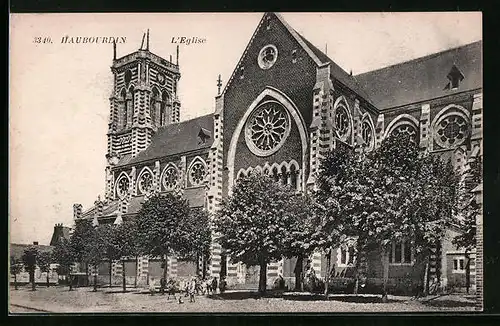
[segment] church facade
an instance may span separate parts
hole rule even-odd
[[[451,159],[456,169],[465,169],[470,160],[482,155],[482,110],[481,41],[359,75],[348,73],[296,31],[279,14],[265,13],[262,18],[225,87],[215,99],[215,113],[180,122],[181,104],[177,96],[177,85],[181,75],[178,63],[163,59],[145,48],[120,58],[115,57],[111,69],[115,80],[110,100],[105,198],[96,200],[94,207],[84,211],[81,204],[74,204],[74,219],[92,219],[95,224],[114,223],[134,217],[148,196],[156,192],[181,191],[192,207],[200,207],[214,214],[220,207],[222,199],[230,195],[235,180],[253,170],[263,171],[303,193],[314,186],[321,159],[327,152],[340,146],[347,146],[355,150],[374,150],[389,134],[407,134],[423,148]],[[439,276],[442,285],[463,282],[463,252],[451,247],[451,239],[457,230],[450,228],[448,235],[433,256],[429,272]],[[259,271],[239,263],[233,263],[218,244],[213,242],[207,273],[212,276],[226,276],[229,285],[256,283]],[[388,276],[396,283],[408,276],[421,279],[424,268],[416,263],[410,243],[393,244]],[[136,275],[145,280],[152,275],[161,274],[159,261],[142,257],[136,270],[133,262],[127,267],[113,262],[113,273],[118,276],[125,267],[129,276]],[[332,263],[338,277],[346,277],[355,257],[352,245],[346,244],[334,252]],[[292,283],[295,260],[284,259],[268,265],[268,279],[271,284],[279,274]],[[199,272],[202,262],[197,266],[168,257],[169,275],[180,277]],[[383,276],[378,258],[368,256],[367,277],[378,281]],[[313,267],[319,277],[326,275],[325,256],[318,252],[311,257]],[[482,265],[479,252],[471,255],[478,260],[471,268]]]

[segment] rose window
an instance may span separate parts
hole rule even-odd
[[[464,142],[468,134],[468,128],[466,120],[461,116],[456,115],[452,115],[441,119],[437,125],[437,131],[435,137],[437,143],[443,147],[447,147],[458,146]]]
[[[344,106],[340,106],[336,108],[334,120],[335,126],[342,140],[346,140],[349,133],[349,118],[347,112],[347,111]]]
[[[166,169],[164,173],[162,182],[165,189],[170,190],[174,189],[177,185],[178,181],[178,174],[177,169],[172,166],[171,166]]]
[[[142,194],[146,194],[150,192],[153,188],[153,178],[151,174],[152,173],[146,172],[141,175],[138,185],[139,189],[139,190]]]
[[[267,156],[276,152],[284,143],[290,132],[290,119],[288,113],[284,107],[277,102],[271,101],[263,104],[252,114],[247,123],[245,131],[246,142],[251,151],[258,156]]]
[[[278,52],[277,48],[273,45],[267,45],[260,50],[258,57],[258,62],[259,66],[263,69],[269,69],[276,62],[277,58]]]
[[[123,177],[119,179],[117,183],[117,188],[116,190],[119,197],[120,198],[124,198],[127,194],[129,190],[129,180],[127,177]]]
[[[373,143],[373,134],[372,129],[369,123],[365,121],[362,125],[362,138],[364,142],[364,146],[371,148]]]
[[[408,124],[402,124],[395,128],[391,135],[393,135],[397,137],[409,137],[409,138],[412,143],[416,143],[417,139],[417,133],[416,129],[412,126]]]
[[[189,179],[191,184],[195,186],[201,185],[203,183],[205,176],[205,167],[203,163],[201,162],[197,162],[192,165],[192,166],[189,173]]]

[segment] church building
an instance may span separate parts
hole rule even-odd
[[[183,107],[177,95],[181,69],[177,61],[166,60],[145,48],[119,58],[114,57],[111,68],[114,79],[110,100],[109,128],[107,134],[105,197],[96,201],[94,206],[84,211],[81,204],[74,204],[74,220],[91,219],[95,224],[118,223],[134,216],[151,193],[179,191],[188,199],[191,207],[200,207],[213,214],[219,209],[222,199],[228,196],[237,179],[253,170],[262,170],[303,193],[314,186],[321,159],[327,152],[342,145],[354,149],[374,150],[390,134],[408,134],[422,148],[450,158],[457,169],[465,169],[470,160],[482,155],[482,41],[477,42],[358,75],[347,73],[330,58],[291,27],[279,14],[265,12],[226,85],[215,98],[215,113],[180,122]],[[439,276],[441,285],[464,283],[464,252],[451,247],[451,239],[457,231],[451,227],[447,237],[433,256],[429,272]],[[230,287],[258,283],[258,268],[232,262],[221,247],[214,241],[206,273],[211,276],[225,276]],[[390,260],[389,277],[395,284],[410,275],[420,279],[424,270],[416,265],[411,243],[394,243]],[[128,277],[137,276],[145,282],[148,277],[161,275],[160,260],[141,257],[136,270],[135,260],[123,266],[119,262],[113,263],[113,274],[118,277],[124,267]],[[354,250],[348,244],[336,250],[332,261],[338,277],[344,277],[355,258]],[[295,262],[292,258],[270,263],[267,273],[270,285],[279,274],[293,284]],[[202,265],[181,261],[174,256],[168,258],[169,275],[181,278],[198,272]],[[380,280],[383,274],[379,259],[368,257],[367,275],[369,279]],[[317,252],[310,258],[318,277],[323,278],[327,272],[324,254]],[[480,267],[482,256],[478,250],[476,264],[471,263],[471,272]],[[103,268],[102,275],[107,275],[107,268]]]

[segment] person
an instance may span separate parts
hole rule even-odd
[[[160,294],[163,295],[164,295],[166,287],[166,280],[163,276],[160,280]]]
[[[219,287],[221,295],[223,292],[224,294],[227,284],[225,277],[226,276],[222,276],[221,278]]]
[[[216,295],[217,290],[217,286],[218,282],[216,277],[213,277],[212,283],[211,285],[211,289],[214,295],[215,293]]]
[[[173,295],[174,299],[177,297],[175,296],[176,290],[176,286],[175,281],[171,278],[170,278],[167,284],[167,300],[169,299],[170,295]]]
[[[195,302],[196,286],[196,280],[194,277],[189,284],[188,290],[190,302]]]
[[[155,279],[153,278],[151,278],[149,285],[150,294],[153,295],[155,294],[156,286]]]

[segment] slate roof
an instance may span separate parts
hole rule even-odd
[[[61,238],[68,240],[70,239],[70,234],[71,228],[66,226],[59,225],[58,227],[57,224],[54,228],[54,230],[50,243],[51,246],[55,245]]]
[[[301,34],[297,33],[304,42],[318,58],[322,63],[326,63],[330,62],[330,66],[331,76],[363,98],[369,103],[373,105],[375,104],[371,100],[369,95],[357,81],[354,77],[345,71],[330,58],[304,37]]]
[[[173,155],[210,147],[213,142],[213,114],[202,116],[193,119],[172,124],[159,128],[152,140],[149,146],[135,157],[122,164],[132,164],[169,155]],[[205,132],[209,132],[208,138],[206,138],[204,143],[201,143],[198,135],[201,129]]]
[[[24,252],[24,250],[33,245],[29,244],[17,244],[11,243],[10,246],[10,256],[12,256],[17,259],[21,259],[22,256]],[[50,252],[52,251],[54,247],[53,246],[41,245],[35,245],[39,251],[40,252]]]
[[[356,80],[368,93],[377,108],[381,110],[402,106],[445,96],[458,92],[482,88],[482,41],[472,43],[398,64],[361,74],[355,76]],[[454,64],[465,77],[460,84],[457,91],[449,90],[449,81],[447,77]]]

